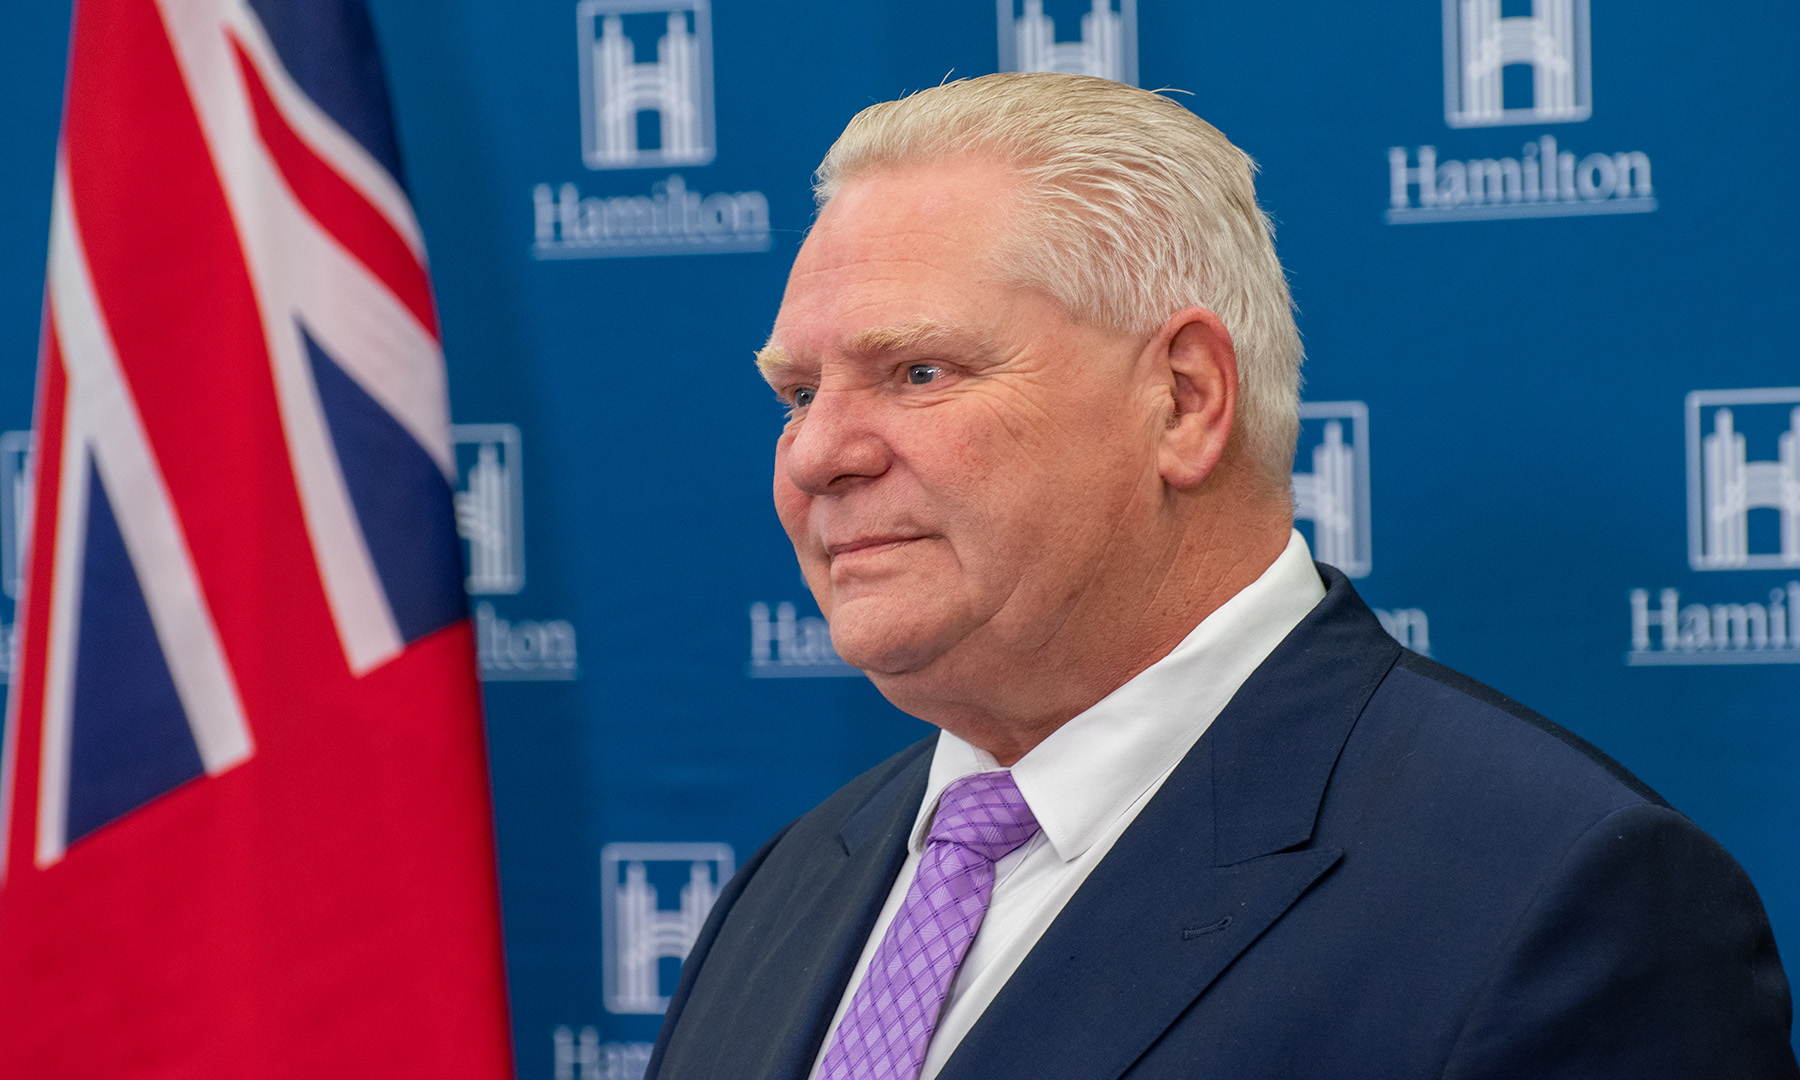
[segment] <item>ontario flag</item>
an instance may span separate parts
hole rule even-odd
[[[381,67],[362,0],[78,0],[56,174],[36,415],[35,477],[15,680],[7,707],[0,791],[0,1077],[12,1080],[79,1078],[498,1077],[510,1074],[490,804],[471,637],[453,518],[445,371],[421,239],[404,186]]]

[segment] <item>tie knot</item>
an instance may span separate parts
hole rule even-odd
[[[992,771],[965,776],[948,785],[941,794],[929,841],[953,843],[968,849],[991,861],[997,861],[1029,840],[1039,829],[1037,821],[1008,771]]]

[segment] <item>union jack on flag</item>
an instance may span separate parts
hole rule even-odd
[[[406,192],[379,58],[362,0],[78,0],[56,172],[36,417],[35,492],[19,608],[19,650],[0,769],[0,1077],[509,1076],[488,779],[452,502],[445,370],[422,241]]]

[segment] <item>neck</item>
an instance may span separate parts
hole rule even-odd
[[[1116,574],[1074,600],[1051,633],[1036,638],[972,641],[921,670],[898,675],[869,674],[878,687],[895,705],[981,748],[1008,768],[1061,726],[1170,653],[1201,621],[1262,575],[1286,547],[1291,529],[1291,512],[1284,497],[1262,507],[1212,505],[1195,514],[1157,550],[1126,574]]]

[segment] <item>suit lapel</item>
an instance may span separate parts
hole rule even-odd
[[[731,1069],[722,1060],[716,1075],[753,1075],[774,1080],[804,1080],[810,1070],[847,983],[905,857],[906,843],[923,793],[931,756],[928,746],[884,784],[832,835],[816,842],[787,897],[768,918],[751,918],[759,924],[733,929],[735,939],[752,947],[754,957],[735,957],[733,983],[716,1006],[730,1016],[718,1018],[731,1034],[718,1042],[731,1048]],[[753,994],[734,992],[738,986],[765,986],[773,992]],[[699,1025],[711,1027],[717,1020],[695,1017]]]
[[[980,1080],[997,1075],[1055,1076],[1062,1080],[1112,1080],[1124,1072],[1207,988],[1341,858],[1340,849],[1308,846],[1326,785],[1350,728],[1400,652],[1340,574],[1324,567],[1328,595],[1260,666],[1065,907],[947,1062],[940,1080]]]

